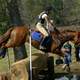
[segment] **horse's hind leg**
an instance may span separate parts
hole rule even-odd
[[[6,43],[4,47],[7,48],[14,47],[14,44],[10,38],[7,43]]]

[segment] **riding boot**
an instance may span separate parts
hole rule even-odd
[[[45,41],[47,40],[47,36],[41,41],[40,48],[41,49],[46,49],[45,44],[46,46],[45,42],[46,43]]]
[[[40,45],[40,49],[46,49],[46,47],[50,46],[52,38],[50,35],[48,36],[47,36],[42,40]]]

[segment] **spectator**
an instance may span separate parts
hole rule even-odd
[[[65,54],[64,57],[64,62],[63,69],[64,69],[68,66],[69,67],[70,62],[71,64],[71,51],[72,47],[70,43],[69,42],[68,40],[65,44],[64,42],[64,44],[61,50],[63,50],[61,51]]]

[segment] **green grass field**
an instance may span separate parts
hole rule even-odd
[[[8,49],[8,51],[5,57],[6,58],[0,59],[0,72],[7,72],[9,69],[9,65],[8,58],[7,54],[9,54],[10,64],[12,64],[14,60],[13,50],[11,49],[12,48]]]

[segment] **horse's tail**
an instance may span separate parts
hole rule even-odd
[[[13,28],[8,29],[10,30],[6,30],[8,31],[1,36],[0,37],[0,45],[4,42],[5,42],[9,39],[11,32],[13,29]]]

